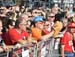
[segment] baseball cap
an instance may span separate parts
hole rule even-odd
[[[39,22],[44,22],[43,17],[39,16],[35,16],[37,17],[34,17],[33,22],[36,22],[34,23]]]

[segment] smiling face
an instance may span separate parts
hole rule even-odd
[[[48,21],[50,22],[54,22],[55,16],[55,15],[51,13],[48,17]]]
[[[75,33],[75,23],[69,23],[68,26],[68,28],[71,33]]]
[[[41,14],[40,10],[35,9],[35,10],[32,11],[32,16],[37,17],[35,16],[40,16]]]
[[[42,22],[38,22],[34,25],[38,28],[41,29],[43,29],[44,23]]]
[[[19,25],[19,29],[25,31],[26,30],[27,22],[26,21],[22,21]]]
[[[57,14],[58,12],[58,7],[53,7],[51,10],[52,13]]]
[[[64,19],[63,22],[63,26],[66,27],[67,27],[68,23],[68,19]]]
[[[44,29],[48,29],[50,24],[49,21],[46,21],[44,24]]]
[[[75,28],[70,28],[70,32],[73,33],[75,33]]]
[[[26,20],[22,19],[17,19],[15,23],[15,28],[21,30],[19,31],[26,30],[27,23]]]

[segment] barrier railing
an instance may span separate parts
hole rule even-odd
[[[38,44],[32,43],[23,45],[20,49],[17,49],[17,47],[11,48],[13,49],[9,52],[4,53],[0,54],[0,57],[48,57],[52,57],[52,54],[51,56],[53,49],[50,49],[54,47],[51,47],[53,43],[51,43],[51,42],[53,38],[50,38],[45,41],[43,41],[43,40],[37,43]],[[3,56],[3,55],[4,55],[5,56]]]

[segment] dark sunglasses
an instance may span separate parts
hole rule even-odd
[[[47,17],[53,18],[56,16],[49,16]]]
[[[30,17],[34,17],[32,16],[27,16]]]
[[[42,13],[40,12],[32,12],[37,14],[38,13]]]

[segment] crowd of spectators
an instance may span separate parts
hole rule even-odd
[[[67,6],[65,9],[61,9],[61,8],[55,5],[52,8],[46,9],[40,6],[32,9],[28,8],[26,8],[23,6],[13,5],[15,6],[10,7],[6,6],[8,7],[1,7],[0,10],[0,52],[5,52],[3,51],[7,52],[12,48],[15,46],[18,48],[19,48],[23,45],[31,43],[36,43],[36,45],[39,41],[46,40],[49,38],[51,38],[53,50],[55,49],[59,49],[60,47],[61,51],[60,49],[61,55],[63,57],[65,57],[65,53],[67,57],[74,57],[75,55],[74,56],[75,48],[75,8],[74,6],[72,11],[71,12]],[[57,42],[61,43],[60,44],[59,48],[56,48],[56,44],[57,46],[56,42]],[[58,40],[59,38],[59,41]]]

